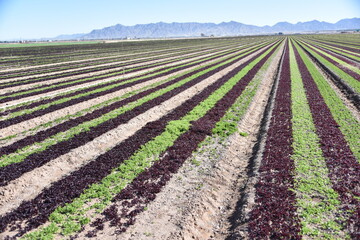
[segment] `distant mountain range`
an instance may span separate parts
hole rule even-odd
[[[354,18],[350,19],[343,19],[335,23],[334,24],[322,21],[322,22],[316,20],[305,22],[300,22],[293,24],[286,22],[280,22],[272,26],[265,26],[261,27],[253,25],[249,25],[233,21],[229,22],[223,22],[219,24],[211,23],[198,23],[194,22],[184,23],[164,23],[164,22],[145,24],[139,24],[132,26],[126,26],[119,24],[101,29],[91,31],[90,33],[69,35],[61,35],[55,38],[56,40],[75,39],[103,39],[126,38],[158,38],[181,37],[212,36],[231,36],[246,35],[267,34],[271,34],[280,32],[287,33],[316,32],[319,31],[334,30],[360,29],[360,18]]]

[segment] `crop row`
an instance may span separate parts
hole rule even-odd
[[[231,52],[231,50],[227,49],[221,49],[217,51],[214,51],[213,53],[215,57],[216,52],[217,53],[222,53]],[[201,54],[197,55],[193,55],[196,57],[197,56],[201,56]],[[120,72],[123,73],[123,71]]]
[[[70,64],[68,63],[61,63],[53,65],[47,66],[35,66],[31,68],[24,70],[16,70],[10,71],[0,72],[0,79],[6,78],[7,79],[16,77],[27,76],[38,74],[50,73],[55,71],[76,69],[76,68],[92,66],[119,61],[131,60],[133,59],[145,57],[154,56],[167,53],[189,51],[193,49],[197,49],[197,51],[205,51],[213,49],[227,48],[237,46],[249,44],[245,42],[235,41],[233,42],[227,42],[214,44],[210,45],[192,46],[179,47],[175,48],[157,49],[145,49],[137,53],[132,53],[128,54],[124,53],[114,56],[99,58],[93,57],[95,58],[89,60],[85,59],[81,61],[75,61]]]
[[[140,79],[145,77],[147,78],[161,75],[165,72],[171,70],[176,70],[174,69],[181,70],[184,66],[190,67],[195,64],[199,64],[205,61],[213,59],[219,56],[225,56],[226,52],[221,54],[214,54],[213,57],[209,57],[198,59],[193,60],[188,62],[184,64],[173,65],[168,67],[163,67],[141,74],[139,74],[133,77],[127,78],[118,79],[101,83],[87,87],[59,94],[54,97],[50,98],[43,99],[39,101],[32,101],[25,104],[17,105],[11,108],[8,108],[4,111],[0,113],[2,116],[6,115],[10,113],[18,112],[25,109],[32,109],[34,112],[34,107],[38,107],[38,106],[50,103],[63,98],[67,98],[68,99],[77,95],[85,93],[93,93],[91,92],[100,88],[108,87],[112,85],[115,86],[116,84],[123,83],[123,84],[128,82],[132,79]],[[227,52],[227,53],[231,53],[232,51]]]
[[[320,140],[316,133],[316,129],[309,105],[306,97],[306,93],[302,79],[305,73],[300,73],[299,66],[303,67],[295,57],[293,46],[291,46],[291,58],[290,56],[292,89],[291,90],[293,115],[292,113],[293,133],[293,145],[294,153],[292,156],[296,167],[295,174],[296,181],[294,189],[296,193],[297,199],[298,212],[302,223],[301,233],[306,236],[315,236],[323,239],[344,238],[348,235],[343,231],[343,221],[339,220],[345,216],[340,209],[340,202],[338,199],[338,195],[332,187],[331,182],[328,176],[329,172],[327,168],[325,159],[320,148]],[[321,79],[322,82],[326,83],[326,79]],[[339,216],[336,218],[329,216]],[[318,73],[315,67],[316,73]]]
[[[102,108],[108,105],[121,100],[125,97],[130,97],[143,91],[159,86],[159,85],[172,80],[176,78],[178,78],[184,75],[190,75],[194,73],[194,70],[191,70],[184,73],[179,75],[179,74],[173,77],[153,84],[144,88],[143,90],[139,89],[127,94],[122,97],[116,97],[112,99],[110,99],[104,102],[87,108],[75,114],[64,116],[50,122],[44,123],[30,130],[33,131],[37,132],[39,128],[44,127],[50,127],[50,126],[55,124],[55,125],[68,120],[72,118],[77,118],[82,116],[89,112],[93,111],[97,109]],[[8,152],[10,148],[12,153],[15,149],[22,148],[20,147],[25,146],[27,141],[29,141],[30,137],[29,137],[17,142],[18,146],[18,148],[14,147],[17,144],[13,144],[7,147],[3,148],[2,149],[2,153]],[[42,131],[33,138],[37,140],[35,141],[41,141],[39,140],[44,139],[44,137],[40,138],[39,139],[39,135],[43,136],[47,135]],[[215,62],[219,62],[226,59],[227,58],[223,58]],[[11,138],[16,136],[17,135],[12,135]],[[200,70],[201,67],[196,68]],[[68,125],[69,126],[72,124]]]
[[[332,88],[324,77],[319,71],[306,54],[298,45],[296,45],[297,49],[296,54],[300,55],[305,64],[307,68],[310,72],[313,79],[317,85],[320,92],[333,117],[338,124],[341,131],[349,145],[349,146],[358,159],[360,159],[360,153],[356,150],[360,148],[360,144],[357,140],[357,136],[360,134],[358,121],[348,109],[346,105],[342,102],[337,93]]]
[[[78,45],[66,45],[48,46],[44,47],[42,46],[36,47],[36,46],[16,48],[17,47],[2,48],[0,49],[2,56],[21,57],[25,58],[28,57],[38,56],[39,58],[43,58],[49,55],[57,56],[62,55],[67,56],[71,56],[71,54],[77,54],[79,55],[84,54],[99,55],[106,54],[114,52],[116,53],[123,52],[136,52],[153,49],[168,49],[193,46],[196,47],[207,45],[213,45],[225,43],[234,42],[234,39],[225,39],[218,41],[211,40],[211,39],[198,41],[200,40],[192,39],[194,40],[190,40],[180,41],[182,40],[166,41],[165,45],[163,41],[154,41],[132,42],[124,42],[110,43],[104,44],[94,43]],[[243,42],[247,38],[239,39],[235,39],[236,42]]]
[[[11,59],[2,59],[3,64],[17,63],[35,64],[43,64],[57,62],[80,59],[87,59],[93,57],[118,55],[120,53],[136,53],[152,49],[153,50],[158,50],[170,48],[171,42],[167,48],[164,44],[146,42],[140,47],[136,48],[136,43],[99,44],[78,45],[67,46],[69,45],[41,47],[19,48],[1,48],[2,56],[11,56]],[[181,47],[180,43],[176,43],[177,47]]]
[[[343,50],[347,50],[350,53],[360,53],[360,48],[352,47],[346,46],[348,45],[341,44],[337,44],[331,43],[324,41],[315,40],[315,41],[326,45],[329,46],[335,47]]]
[[[314,43],[314,44],[319,46],[322,48],[332,52],[343,57],[343,59],[350,59],[352,62],[356,62],[355,63],[360,61],[360,53],[355,53],[355,52],[350,50],[346,50],[336,47],[327,45],[323,43],[315,42],[311,42]]]
[[[300,239],[300,222],[296,214],[296,198],[294,192],[290,191],[294,186],[294,180],[292,174],[294,167],[294,162],[290,157],[293,152],[291,145],[292,144],[291,101],[291,97],[290,93],[291,87],[289,54],[289,48],[287,45],[282,62],[274,104],[271,116],[269,128],[267,132],[266,141],[259,171],[259,175],[256,187],[256,191],[255,206],[250,213],[249,232],[251,239],[265,239],[269,237],[276,239],[286,238],[289,239]]]
[[[59,72],[61,73],[56,72],[55,74],[48,75],[41,77],[33,77],[19,80],[9,81],[0,84],[0,86],[2,89],[15,86],[28,84],[35,83],[62,77],[73,76],[100,71],[108,70],[110,69],[129,66],[134,64],[145,63],[151,61],[162,59],[170,58],[172,57],[190,53],[198,53],[199,51],[194,50],[188,51],[178,51],[173,53],[155,54],[151,56],[148,55],[147,57],[142,56],[138,58],[130,59],[125,59],[125,61],[115,60],[113,64],[109,64],[105,66],[97,66],[93,64],[90,64],[91,68],[81,69],[74,69],[73,71]],[[6,79],[10,79],[7,76]],[[28,76],[30,75],[25,75]]]
[[[8,79],[18,77],[49,73],[56,71],[61,71],[83,67],[91,66],[95,66],[99,64],[110,63],[118,61],[122,61],[129,60],[136,58],[140,58],[146,56],[150,56],[158,54],[166,53],[170,53],[174,51],[178,51],[182,49],[169,50],[164,50],[149,52],[141,53],[126,55],[121,55],[117,56],[98,59],[92,59],[85,61],[75,62],[71,64],[67,63],[64,63],[51,66],[43,66],[30,68],[26,70],[20,70],[16,69],[11,71],[0,72],[0,79]]]
[[[187,58],[181,58],[179,59],[166,60],[161,62],[157,62],[152,64],[134,67],[127,69],[119,69],[103,74],[95,76],[88,77],[68,80],[53,84],[46,84],[38,86],[33,87],[33,88],[10,92],[0,96],[0,102],[2,103],[11,101],[26,97],[32,96],[49,92],[61,89],[78,85],[85,83],[89,83],[111,77],[121,77],[121,75],[151,68],[160,66],[165,64],[174,63],[180,60],[183,60]],[[194,57],[190,56],[189,58]]]
[[[320,41],[324,41],[323,42],[336,44],[340,46],[351,47],[351,48],[360,49],[360,42],[358,41],[358,37],[355,35],[351,36],[351,35],[346,36],[342,35],[316,35],[318,36],[312,35],[314,36],[308,36],[308,38],[313,39]]]

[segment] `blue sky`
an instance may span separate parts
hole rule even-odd
[[[122,0],[0,0],[0,40],[39,38],[44,37],[53,37],[62,34],[87,33],[94,29],[98,29],[116,24],[131,25],[156,22],[212,22],[216,23],[234,21],[260,26],[273,25],[280,21],[286,21],[292,23],[308,21],[316,19],[333,23],[343,18],[360,17],[360,0],[230,0]]]

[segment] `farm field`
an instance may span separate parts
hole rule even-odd
[[[0,46],[0,239],[283,239],[360,239],[360,39],[358,34],[332,34],[325,35],[261,36],[140,41],[93,42],[40,45]]]

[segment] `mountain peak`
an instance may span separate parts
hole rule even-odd
[[[274,25],[274,26],[281,25],[291,25],[291,23],[284,21],[283,22],[279,22]]]

